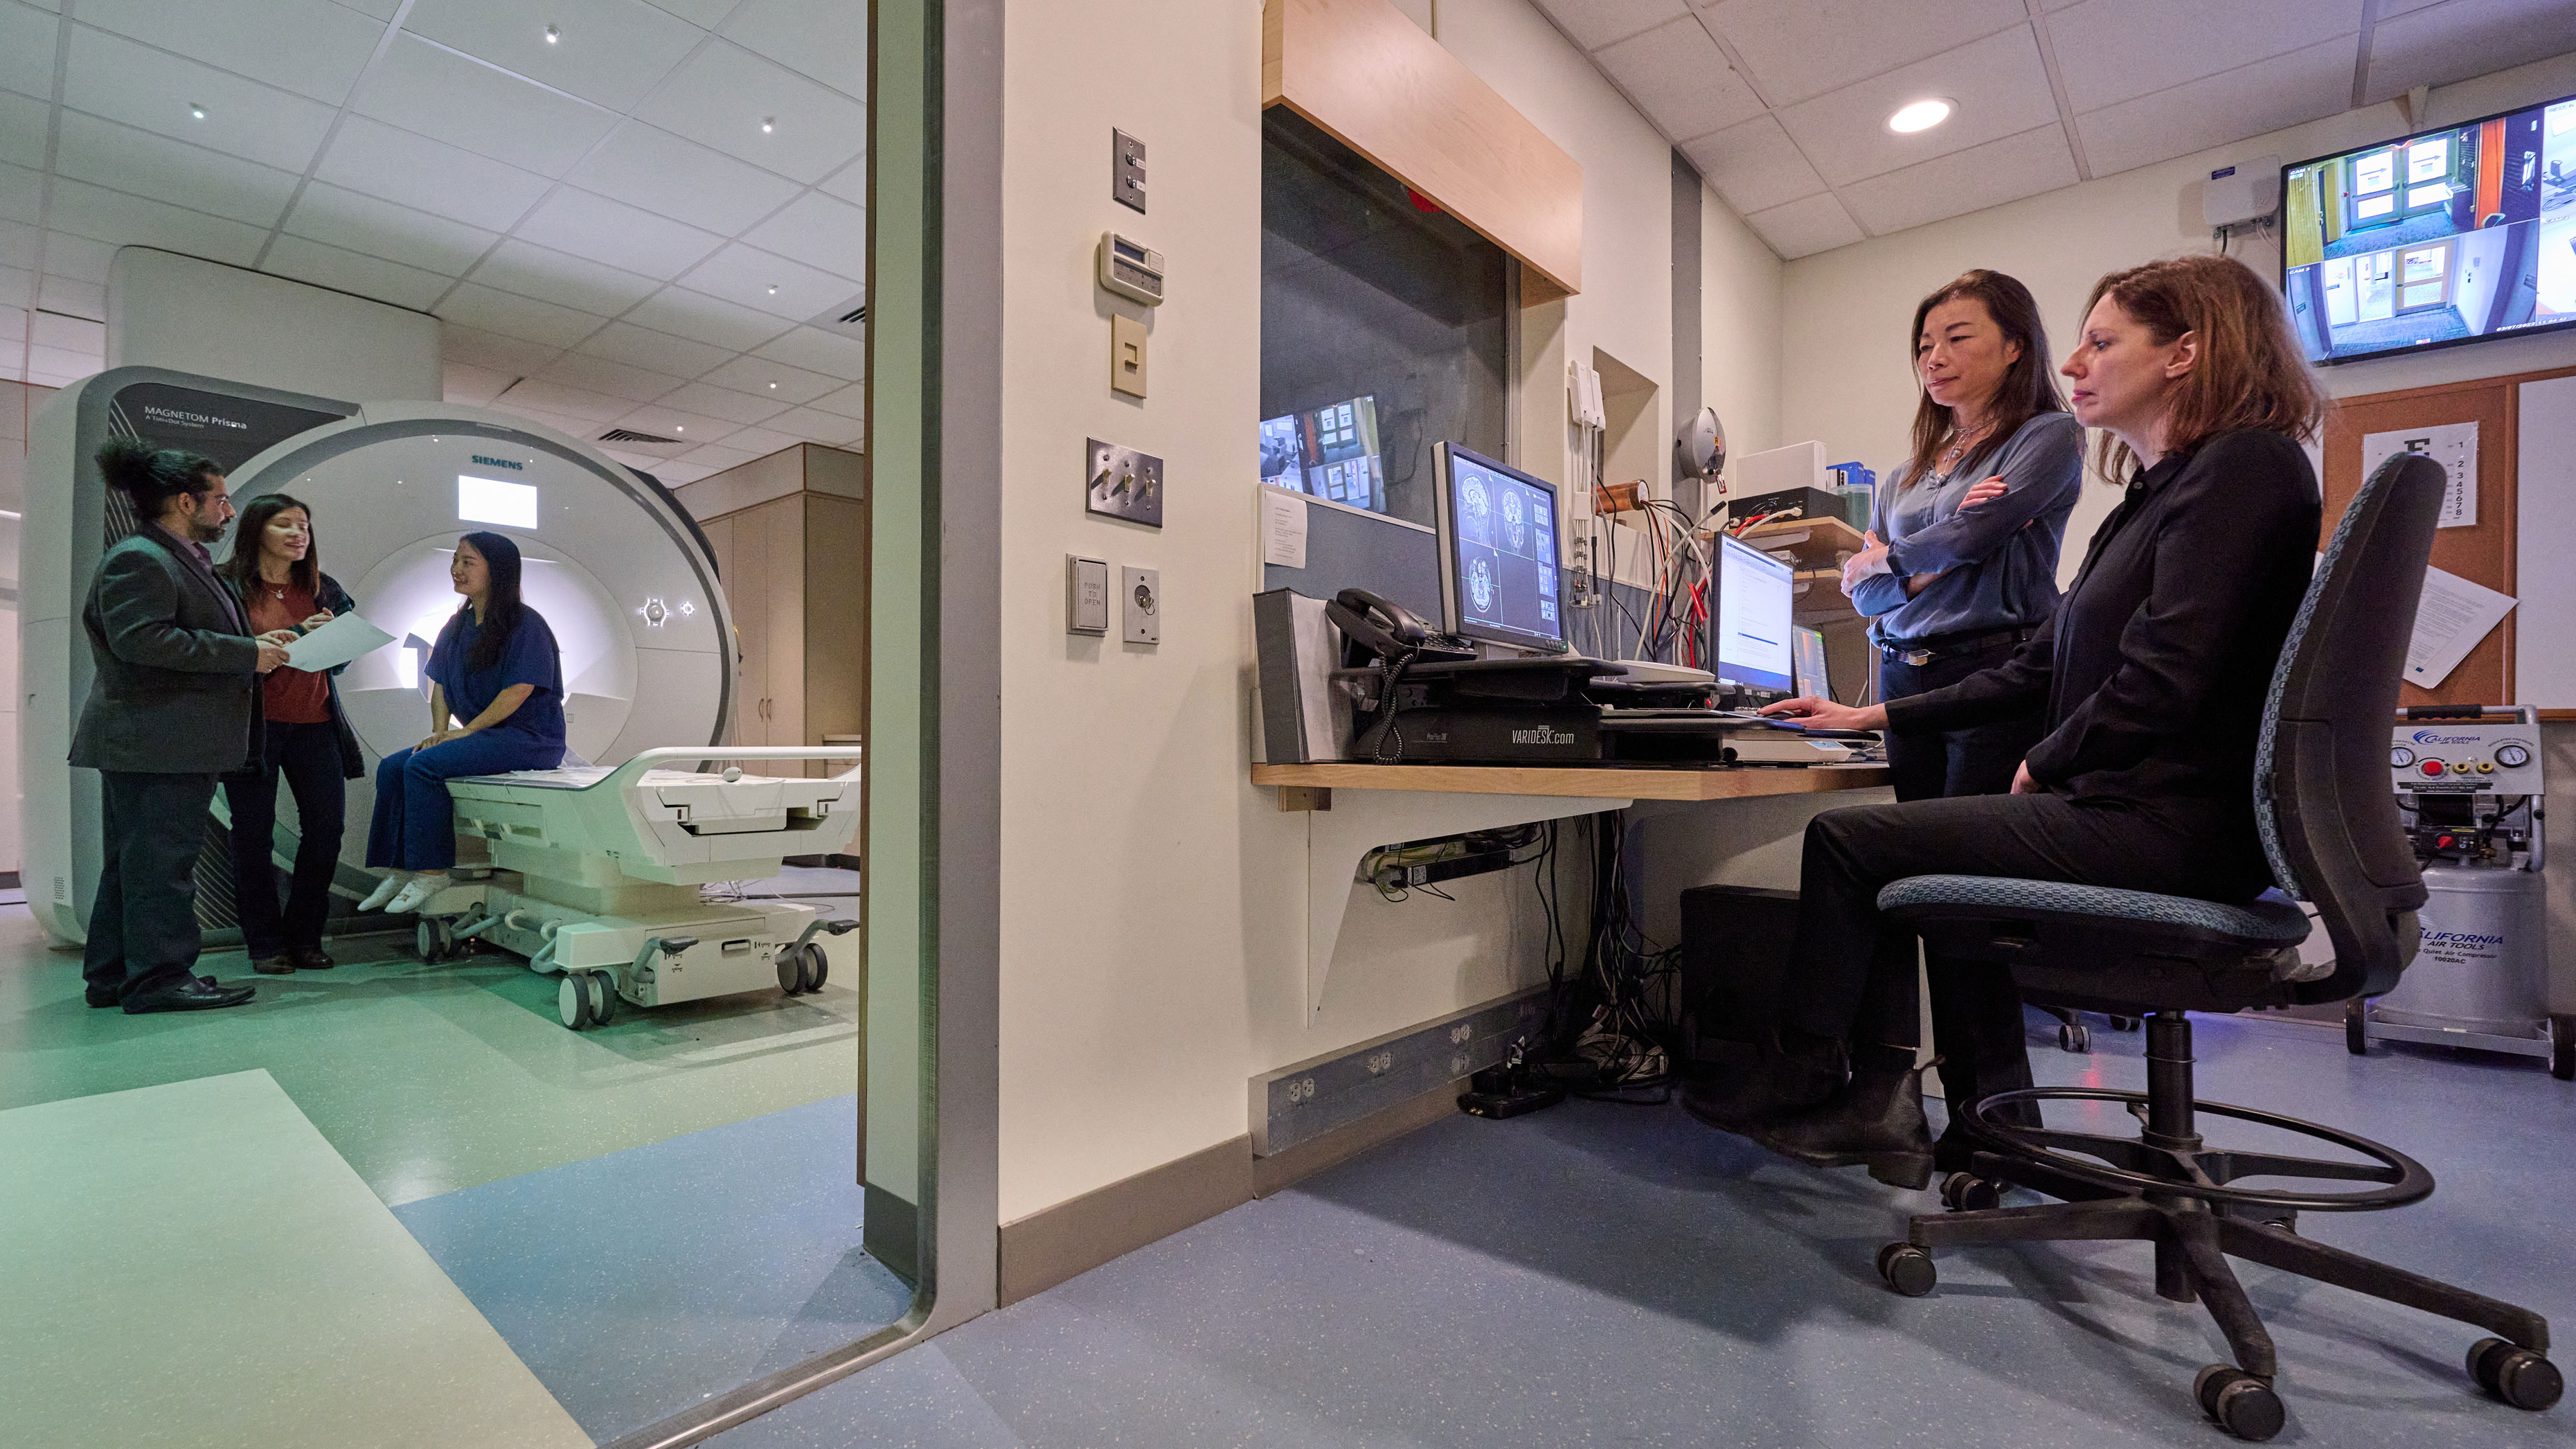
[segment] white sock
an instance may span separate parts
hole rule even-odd
[[[364,911],[381,909],[389,902],[416,876],[416,872],[392,870],[382,878],[371,893],[361,901],[358,909]]]

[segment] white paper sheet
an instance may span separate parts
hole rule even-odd
[[[2478,521],[2478,423],[2472,422],[2366,434],[2363,440],[2362,477],[2367,478],[2388,458],[2404,451],[2429,456],[2443,467],[2448,479],[2438,528],[2475,526]]]
[[[338,617],[295,640],[287,649],[289,667],[312,672],[319,672],[347,664],[393,641],[393,637],[352,612]]]
[[[1306,565],[1308,526],[1308,510],[1304,495],[1265,485],[1259,488],[1262,506],[1262,560],[1264,564],[1303,569]]]
[[[2442,570],[2428,567],[2410,642],[2405,673],[2406,682],[2428,689],[2437,687],[2515,606],[2514,598]]]

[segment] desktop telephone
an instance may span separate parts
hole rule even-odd
[[[1352,588],[1342,590],[1325,607],[1326,617],[1344,636],[1343,668],[1364,667],[1372,663],[1431,662],[1472,659],[1474,652],[1435,632],[1410,611],[1370,591]]]

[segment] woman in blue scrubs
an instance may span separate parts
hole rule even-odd
[[[494,532],[474,532],[461,537],[450,567],[453,587],[466,600],[442,630],[425,669],[431,683],[432,734],[413,748],[389,755],[378,768],[367,864],[390,872],[360,907],[398,914],[414,911],[445,886],[455,855],[452,805],[445,782],[452,778],[557,767],[567,749],[563,683],[558,646],[545,619],[521,601],[521,555],[513,541]]]

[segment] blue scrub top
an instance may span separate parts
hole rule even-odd
[[[427,666],[427,676],[444,689],[450,709],[457,720],[467,724],[480,715],[504,689],[521,683],[535,686],[534,691],[509,717],[487,730],[562,747],[567,737],[559,648],[548,624],[536,610],[523,607],[521,620],[493,668],[470,672],[465,665],[481,629],[470,606],[459,610],[442,631]]]

